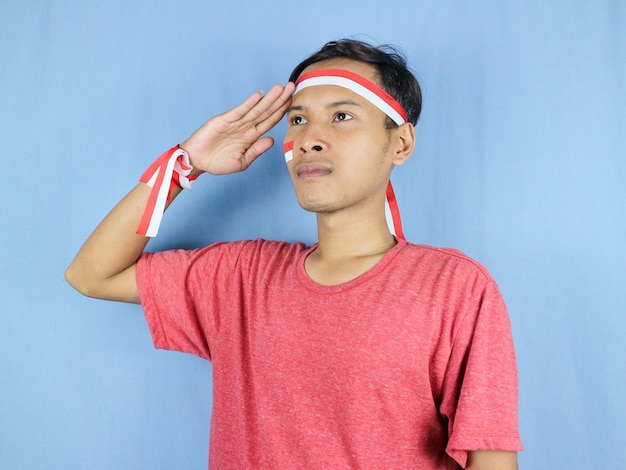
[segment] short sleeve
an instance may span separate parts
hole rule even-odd
[[[142,305],[155,348],[189,353],[211,360],[211,340],[215,335],[215,314],[219,309],[219,298],[212,294],[220,291],[221,273],[228,270],[229,261],[227,251],[219,244],[199,250],[173,250],[154,253],[144,253],[138,261],[136,278]]]
[[[523,449],[518,430],[518,386],[516,361],[509,319],[504,302],[495,282],[491,279],[469,304],[469,308],[462,317],[454,338],[450,359],[446,373],[441,413],[448,418],[449,440],[446,449],[447,453],[464,468],[466,464],[468,451],[477,450],[519,451]]]

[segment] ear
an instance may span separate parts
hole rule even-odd
[[[393,129],[393,139],[395,142],[393,158],[392,163],[397,166],[401,165],[406,162],[413,152],[415,144],[415,133],[413,125],[409,122],[407,122]]]

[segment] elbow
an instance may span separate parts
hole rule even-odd
[[[79,292],[83,294],[83,288],[80,282],[80,277],[77,273],[73,263],[66,268],[64,275],[66,282],[72,287]]]
[[[64,276],[67,283],[77,291],[83,295],[90,297],[96,297],[95,293],[93,288],[87,280],[87,276],[81,273],[79,269],[75,265],[75,263],[71,263],[65,271]]]

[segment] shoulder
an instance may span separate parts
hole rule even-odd
[[[268,240],[259,238],[259,239],[234,242],[228,243],[235,249],[239,249],[246,252],[259,253],[270,255],[279,254],[288,254],[301,252],[306,250],[310,247],[301,242],[290,242],[274,240]]]
[[[200,250],[198,254],[209,253],[216,250],[227,255],[234,262],[256,260],[260,262],[269,262],[282,259],[293,260],[299,255],[307,251],[310,248],[302,242],[292,243],[283,241],[259,239],[223,243],[212,245]]]
[[[310,248],[303,243],[293,243],[271,240],[257,239],[255,240],[246,240],[214,243],[204,247],[189,250],[181,249],[166,250],[153,253],[144,252],[140,260],[140,264],[154,264],[164,266],[196,266],[233,267],[238,264],[245,264],[253,262],[266,263],[281,259],[295,259],[297,255],[306,251]]]
[[[492,277],[486,267],[476,260],[459,250],[451,248],[443,248],[407,242],[403,242],[404,246],[401,258],[408,263],[414,263],[419,269],[434,273],[453,273],[458,276],[467,277],[472,277],[487,282],[493,281]]]

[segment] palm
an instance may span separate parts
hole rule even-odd
[[[262,136],[278,123],[289,106],[294,85],[290,83],[284,87],[277,85],[261,98],[261,94],[257,92],[242,103],[234,108],[209,120],[186,141],[181,146],[190,153],[191,162],[195,169],[204,171],[214,174],[226,174],[244,170],[260,155],[273,145],[273,139]]]

